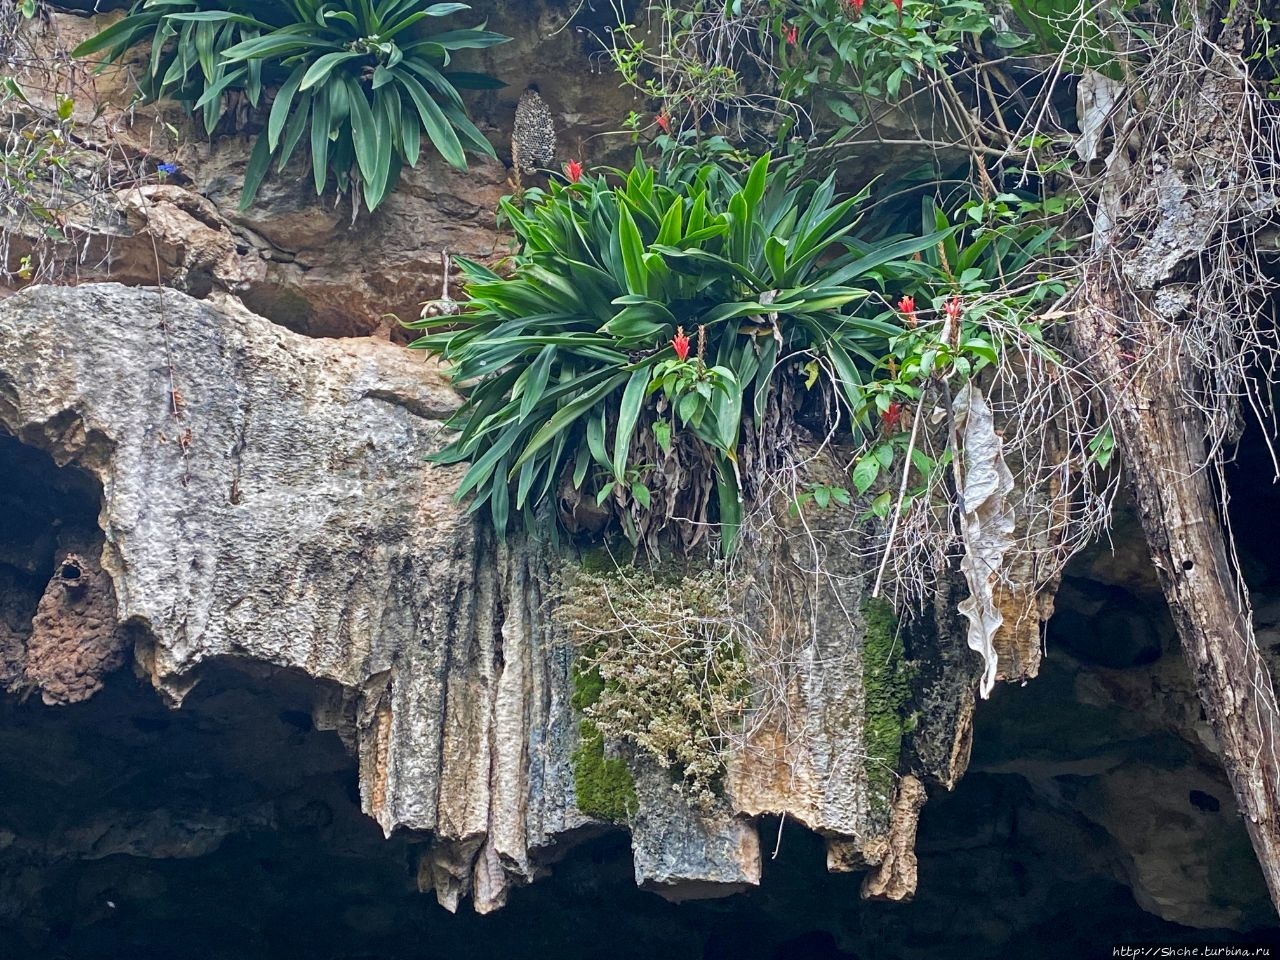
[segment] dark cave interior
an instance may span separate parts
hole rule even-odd
[[[700,958],[714,960],[954,957],[1101,957],[1118,942],[1206,943],[1279,942],[1280,932],[1224,775],[1197,730],[1203,722],[1132,518],[1117,522],[1115,552],[1100,547],[1074,563],[1048,636],[1043,676],[1023,687],[1003,687],[978,707],[972,768],[952,793],[932,787],[919,832],[919,894],[908,904],[862,902],[859,875],[828,875],[819,838],[801,828],[764,821],[765,873],[761,888],[723,900],[674,905],[634,888],[627,837],[620,832],[579,844],[495,915],[449,914],[414,888],[419,836],[384,839],[375,823],[360,813],[355,762],[336,734],[312,726],[318,683],[291,672],[218,663],[206,667],[180,710],[171,710],[126,666],[109,675],[104,689],[83,703],[51,707],[23,694],[14,653],[55,564],[60,541],[94,527],[100,493],[87,477],[8,437],[0,437],[0,656],[10,690],[0,703],[0,956],[56,958],[422,958],[466,955],[541,958]],[[1257,570],[1260,638],[1270,636],[1266,596],[1275,586],[1256,559],[1263,538],[1241,540]],[[1275,488],[1243,483],[1236,507],[1274,517]]]

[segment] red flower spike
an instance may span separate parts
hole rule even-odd
[[[900,422],[903,408],[901,402],[895,401],[890,403],[888,407],[881,415],[883,424],[886,434],[891,435],[897,432]]]
[[[793,46],[797,44],[798,40],[798,27],[795,25],[785,25],[783,34],[786,43]]]
[[[903,15],[903,0],[893,0],[893,2],[897,12],[898,25],[901,27]]]
[[[670,117],[667,111],[664,109],[656,115],[655,120],[658,125],[664,133],[670,135],[671,131],[671,126]]]
[[[685,334],[682,326],[677,328],[676,334],[672,339],[671,343],[676,355],[680,361],[685,361],[688,356],[690,348],[690,340]]]
[[[916,309],[914,299],[911,295],[904,295],[897,304],[897,308],[902,315],[906,325],[910,328],[914,328],[917,324],[918,320],[915,313]]]
[[[954,296],[945,304],[945,312],[948,319],[953,322],[959,322],[963,315],[963,302],[959,296]]]
[[[861,18],[865,0],[844,0],[849,13],[855,18]]]
[[[565,166],[565,174],[570,183],[579,183],[583,172],[583,167],[581,163],[575,160],[569,160]]]

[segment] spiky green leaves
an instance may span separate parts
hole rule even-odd
[[[676,441],[695,444],[714,473],[720,524],[732,530],[741,508],[735,461],[743,417],[761,417],[778,377],[798,375],[780,358],[814,357],[847,407],[846,429],[866,408],[861,369],[869,371],[901,328],[880,318],[870,296],[887,278],[910,270],[912,254],[938,242],[940,234],[866,249],[851,238],[863,196],[836,201],[834,181],[791,185],[771,176],[767,155],[740,181],[712,163],[691,171],[656,171],[639,159],[620,181],[585,173],[577,183],[529,191],[526,210],[504,200],[503,213],[521,242],[511,276],[501,277],[472,262],[461,261],[471,299],[463,315],[411,324],[428,332],[413,344],[443,356],[468,399],[453,423],[461,432],[437,459],[470,464],[458,494],[472,497],[472,510],[488,509],[498,530],[552,494],[572,490],[589,502],[611,502],[620,510],[659,501],[662,456]]]
[[[378,207],[404,167],[417,165],[423,134],[449,164],[465,170],[467,151],[493,156],[493,148],[468,117],[457,89],[502,86],[485,74],[445,72],[455,51],[486,48],[510,39],[479,28],[417,36],[426,23],[470,8],[462,3],[421,4],[421,0],[193,0],[141,0],[124,19],[81,45],[75,52],[78,57],[105,51],[108,63],[145,39],[152,41],[152,55],[140,89],[148,100],[166,96],[187,102],[203,114],[206,130],[212,133],[221,117],[226,93],[242,90],[256,106],[265,86],[279,85],[264,129],[257,137],[246,172],[240,208],[247,209],[270,170],[283,171],[308,129],[313,182],[318,195],[331,185],[342,191],[358,187],[368,210]]]

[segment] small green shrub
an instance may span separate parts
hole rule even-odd
[[[153,49],[139,89],[146,99],[168,97],[186,102],[203,115],[206,130],[211,134],[222,116],[227,93],[239,90],[257,107],[266,88],[278,87],[264,130],[257,135],[245,176],[241,208],[248,208],[272,164],[281,172],[307,131],[316,193],[321,195],[331,181],[341,193],[359,184],[367,209],[377,208],[404,166],[417,164],[423,134],[448,163],[465,170],[466,149],[493,157],[494,150],[468,117],[457,88],[501,86],[490,76],[444,70],[456,50],[489,48],[510,38],[481,29],[456,30],[419,38],[412,28],[428,18],[441,18],[470,8],[461,2],[423,5],[416,0],[143,0],[123,19],[79,46],[76,57],[104,51],[108,62],[119,59],[130,48],[149,39]]]
[[[88,237],[112,218],[116,190],[138,182],[139,170],[114,170],[108,157],[84,146],[84,130],[73,118],[75,103],[69,95],[57,91],[50,106],[28,97],[26,89],[14,77],[0,77],[0,245],[0,283],[47,283],[65,279],[89,244]]]
[[[983,35],[995,36],[992,15],[981,0],[946,0],[940,4],[923,0],[899,0],[896,4],[881,0],[815,0],[800,7],[790,22],[796,30],[798,51],[785,59],[779,82],[785,98],[815,97],[843,122],[861,124],[873,101],[898,102],[914,86],[924,85],[947,72],[950,60],[955,60],[966,40],[976,46]],[[999,41],[1015,44],[1022,42],[1008,33],[1001,33]]]
[[[912,255],[938,242],[946,232],[867,245],[853,235],[866,192],[837,201],[834,177],[796,184],[772,174],[767,154],[739,178],[717,163],[647,165],[639,156],[630,172],[590,176],[527,194],[527,209],[505,200],[502,209],[520,244],[508,277],[462,260],[470,298],[462,314],[410,324],[428,332],[412,344],[443,356],[467,400],[452,424],[462,431],[436,459],[471,462],[458,496],[473,495],[472,510],[487,508],[498,531],[505,530],[513,513],[526,513],[553,494],[613,505],[631,539],[647,541],[645,524],[677,516],[718,519],[729,545],[740,518],[742,492],[737,465],[745,418],[760,437],[769,403],[785,380],[787,395],[827,390],[831,409],[841,405],[844,429],[859,432],[868,422],[864,379],[902,329],[879,292],[885,284],[921,272]],[[700,477],[713,477],[719,510],[706,510],[707,496],[679,499]]]

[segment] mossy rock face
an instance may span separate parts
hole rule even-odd
[[[606,756],[603,734],[593,722],[584,718],[579,723],[580,743],[571,756],[574,775],[576,801],[579,811],[588,816],[614,822],[626,822],[634,813],[638,805],[633,778],[624,759]],[[584,671],[575,666],[572,672],[573,687],[571,701],[576,710],[581,711],[598,701],[605,686],[597,669]]]
[[[670,563],[655,569],[617,566],[598,573],[599,555],[570,571],[557,615],[576,646],[579,658],[573,672],[572,706],[583,715],[580,725],[581,744],[573,759],[580,811],[616,821],[635,809],[634,787],[623,759],[611,759],[604,743],[623,747],[630,759],[653,763],[671,775],[673,790],[704,812],[722,802],[724,773],[732,742],[729,731],[747,711],[750,689],[737,612],[732,604],[730,587],[722,571]]]
[[[903,739],[911,723],[903,714],[911,698],[912,668],[903,655],[903,647],[898,635],[898,619],[891,604],[881,599],[866,599],[860,609],[865,631],[863,641],[864,735],[866,756],[865,769],[869,800],[873,814],[886,816],[893,799]]]

